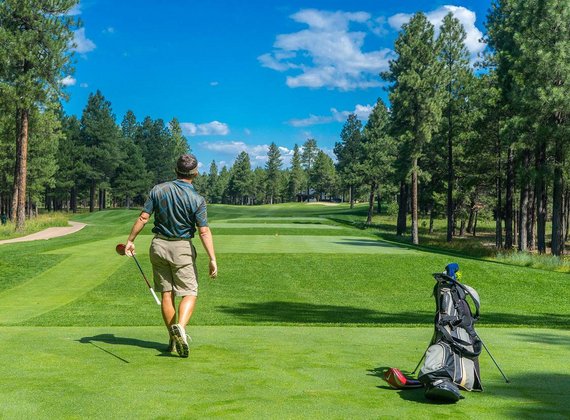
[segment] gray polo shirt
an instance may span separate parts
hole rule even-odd
[[[156,185],[150,192],[143,209],[148,214],[155,214],[152,232],[170,238],[176,238],[189,239],[193,237],[198,227],[204,227],[208,226],[206,204],[205,199],[197,193],[193,185],[187,182],[178,179],[176,180]]]

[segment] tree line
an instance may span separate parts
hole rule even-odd
[[[394,44],[395,58],[380,76],[387,86],[389,103],[378,100],[365,124],[354,115],[349,115],[334,147],[336,162],[311,139],[293,148],[290,165],[284,169],[282,153],[274,142],[269,146],[265,166],[253,168],[248,153],[239,153],[231,167],[219,168],[215,161],[194,182],[211,203],[257,204],[318,199],[355,201],[366,200],[369,204],[367,223],[371,223],[375,201],[382,202],[397,215],[397,235],[411,235],[412,243],[419,244],[419,216],[427,217],[432,231],[434,218],[445,217],[447,241],[464,234],[476,234],[479,217],[494,218],[496,248],[545,251],[549,245],[554,256],[563,253],[570,226],[569,151],[570,73],[570,3],[559,0],[495,0],[486,19],[486,52],[475,60],[465,46],[466,32],[451,12],[436,29],[423,13],[417,13],[402,27]],[[60,81],[63,74],[70,74],[72,30],[79,24],[66,14],[76,1],[5,0],[0,6],[0,208],[19,225],[41,205],[49,209],[77,210],[78,205],[100,210],[107,205],[126,206],[139,205],[151,185],[171,178],[174,158],[190,149],[175,118],[168,123],[148,117],[139,122],[130,110],[118,125],[110,104],[99,91],[91,95],[80,119],[64,115],[59,104],[64,95]]]

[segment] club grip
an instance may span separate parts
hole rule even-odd
[[[158,305],[161,305],[161,303],[152,287],[149,288],[149,289],[155,300]]]

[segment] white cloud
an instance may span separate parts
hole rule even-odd
[[[219,135],[226,136],[230,131],[228,125],[224,123],[217,121],[213,121],[211,122],[202,124],[198,124],[187,122],[180,124],[184,135],[193,136],[198,136]]]
[[[485,45],[479,41],[483,36],[482,32],[475,26],[476,18],[476,13],[464,7],[449,5],[445,5],[426,13],[427,18],[435,27],[435,32],[438,36],[443,19],[449,12],[453,13],[454,17],[458,19],[465,29],[466,35],[465,44],[467,48],[473,56],[484,50]],[[408,22],[412,15],[400,13],[392,16],[388,19],[389,25],[393,28],[399,30],[404,23]]]
[[[102,32],[104,34],[114,34],[115,32],[115,28],[113,27],[109,27],[105,28]]]
[[[66,14],[68,16],[77,16],[81,14],[81,9],[80,4],[77,4],[71,8]]]
[[[250,136],[252,134],[250,129],[246,128],[244,129],[244,133],[246,136]]]
[[[330,109],[331,113],[330,115],[324,116],[311,115],[307,118],[301,119],[293,119],[287,122],[294,127],[304,127],[321,124],[325,124],[333,122],[345,122],[351,113],[356,114],[361,121],[367,120],[373,108],[373,105],[363,105],[357,104],[354,110],[350,111],[339,111],[334,108]]]
[[[330,88],[344,90],[373,87],[381,84],[378,73],[388,68],[389,59],[393,58],[392,50],[386,49],[367,52],[362,51],[366,32],[351,31],[350,24],[358,24],[365,30],[369,31],[374,27],[380,26],[378,19],[372,20],[370,14],[363,12],[352,13],[339,11],[335,12],[322,11],[314,9],[304,9],[292,15],[292,19],[299,23],[306,24],[309,28],[294,33],[277,35],[273,52],[260,55],[258,59],[262,66],[281,72],[292,70],[300,71],[300,74],[287,76],[286,83],[290,87]]]
[[[219,82],[217,81],[212,81],[211,83],[210,81],[210,86],[213,86],[214,87],[219,85]]]
[[[87,88],[90,86],[86,83],[81,83],[80,86],[82,88]]]
[[[68,75],[63,78],[63,79],[60,80],[60,84],[64,86],[73,86],[76,84],[77,80],[70,75]]]
[[[85,28],[81,28],[74,32],[74,37],[73,44],[71,48],[72,50],[81,54],[84,54],[91,51],[95,49],[96,47],[95,43],[89,39],[85,35]]]

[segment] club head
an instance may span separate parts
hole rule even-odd
[[[117,245],[116,246],[116,251],[119,255],[123,255],[124,257],[125,253],[126,245],[124,244],[119,244]]]

